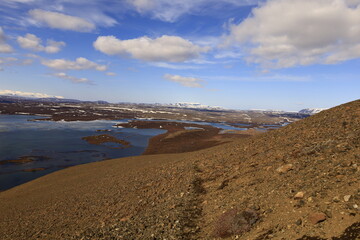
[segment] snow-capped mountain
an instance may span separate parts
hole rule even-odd
[[[219,110],[223,109],[221,107],[213,106],[203,105],[199,103],[182,102],[178,102],[180,103],[170,104],[171,107],[186,108],[198,109],[215,110]]]
[[[304,114],[308,114],[312,115],[320,112],[327,109],[323,108],[305,108],[307,109],[303,109],[299,111],[299,113]]]
[[[49,98],[60,99],[64,99],[64,97],[60,96],[52,96],[47,94],[41,93],[24,92],[20,91],[4,90],[0,90],[0,95],[5,96],[15,97],[28,98]]]

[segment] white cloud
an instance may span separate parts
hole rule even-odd
[[[27,97],[34,98],[59,98],[61,99],[65,97],[59,96],[52,96],[47,94],[41,93],[24,92],[20,91],[6,90],[0,90],[0,95],[13,96]]]
[[[360,6],[353,8],[355,1],[351,1],[351,5],[342,0],[269,0],[267,3],[253,10],[253,15],[237,25],[233,23],[230,27],[230,33],[225,39],[225,45],[245,49],[246,60],[253,63],[258,63],[267,68],[280,68],[320,63],[325,64],[335,63],[360,57]]]
[[[205,76],[206,79],[210,81],[210,80],[219,81],[228,81],[249,82],[308,82],[313,80],[310,76],[301,76],[289,75],[275,74],[273,75],[263,75],[247,77],[229,76]]]
[[[32,34],[27,33],[24,37],[20,36],[17,39],[18,44],[23,48],[28,49],[35,51],[43,51],[47,53],[56,53],[60,51],[63,46],[65,46],[65,42],[59,42],[51,40],[47,40],[47,45],[45,46],[42,45],[42,40],[33,34]]]
[[[360,0],[345,0],[346,4],[351,7],[358,7],[356,6],[360,5]]]
[[[152,66],[163,68],[179,70],[190,69],[197,69],[201,68],[199,66],[187,65],[172,64],[161,62],[154,62],[156,63],[151,63]]]
[[[74,83],[85,83],[89,84],[92,82],[86,78],[79,78],[72,76],[67,75],[66,73],[60,72],[61,73],[56,73],[52,74],[53,76],[63,79],[68,80]]]
[[[156,3],[155,1],[151,0],[129,0],[128,2],[133,5],[136,9],[137,11],[142,12],[151,10],[155,8],[157,4]]]
[[[35,61],[32,59],[24,59],[20,61],[21,65],[30,65]]]
[[[101,65],[82,57],[80,57],[73,61],[62,59],[52,59],[54,60],[45,59],[41,61],[42,64],[48,67],[59,70],[80,70],[93,69],[99,71],[105,71],[109,68],[105,65]]]
[[[30,3],[36,1],[34,0],[3,0],[4,2],[11,3]]]
[[[179,83],[183,86],[188,87],[194,88],[198,88],[203,87],[203,84],[204,80],[198,78],[190,77],[185,77],[177,75],[166,74],[163,76],[166,80],[174,82]]]
[[[9,53],[13,52],[13,48],[8,44],[6,42],[6,36],[1,26],[0,28],[0,53]]]
[[[82,18],[68,15],[57,12],[46,11],[44,10],[38,9],[34,9],[29,11],[29,14],[35,22],[35,23],[39,24],[44,24],[52,28],[60,29],[65,30],[69,30],[81,32],[89,32],[95,29],[96,27],[94,24]]]
[[[32,59],[20,59],[13,57],[0,57],[0,66],[21,66],[30,65],[35,61]]]
[[[111,76],[116,76],[116,73],[112,72],[106,72],[106,75]]]
[[[186,14],[195,14],[199,13],[202,14],[207,11],[213,11],[217,12],[216,9],[222,5],[230,4],[236,7],[239,6],[252,5],[256,5],[263,0],[171,0],[173,1],[165,0],[128,0],[127,2],[132,6],[140,13],[149,15],[154,18],[159,19],[163,21],[170,22],[175,22],[177,19]]]
[[[10,64],[10,65],[14,62],[18,61],[20,59],[13,57],[0,57],[0,65],[6,65]]]
[[[155,39],[144,36],[136,39],[124,40],[120,40],[113,36],[99,36],[93,45],[96,49],[108,55],[129,55],[133,58],[147,61],[162,62],[160,61],[171,62],[182,62],[199,57],[201,52],[207,52],[210,48],[197,46],[187,40],[177,36],[170,36],[164,35]]]
[[[27,53],[29,54],[25,54],[24,56],[35,59],[42,59],[42,57],[38,55],[31,53]]]

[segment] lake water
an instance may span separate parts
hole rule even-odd
[[[23,156],[31,156],[34,161],[20,164],[12,163],[0,164],[0,191],[8,189],[15,186],[29,181],[49,173],[71,166],[108,159],[139,155],[144,151],[147,146],[149,139],[154,136],[166,132],[165,130],[155,129],[141,129],[115,128],[112,126],[125,121],[105,121],[105,120],[73,122],[31,121],[30,120],[40,118],[36,116],[9,115],[0,115],[0,161],[9,160],[16,160]],[[80,138],[95,135],[108,134],[130,142],[131,147],[123,149],[115,149],[113,144],[92,145]],[[45,170],[32,172],[23,171],[37,168],[45,168]],[[112,130],[108,132],[97,132],[97,130],[106,130]]]
[[[131,156],[141,155],[145,150],[151,137],[167,132],[166,130],[158,129],[148,129],[120,128],[114,127],[115,124],[127,122],[133,119],[125,120],[114,120],[110,121],[106,120],[68,122],[62,121],[58,122],[50,121],[31,121],[39,118],[39,116],[19,115],[0,115],[0,191],[2,191],[29,181],[50,173],[64,168],[81,164],[109,159]],[[99,135],[107,134],[126,141],[130,143],[132,147],[121,149],[115,149],[119,146],[115,143],[107,143],[99,145],[90,144],[81,138],[88,136]],[[236,127],[228,125],[225,123],[215,123],[184,121],[177,121],[202,125],[210,125],[225,130],[246,130],[245,125],[240,124]],[[10,162],[1,164],[1,161],[12,160],[16,160],[25,156],[30,156],[33,161],[24,163],[18,163]],[[44,169],[46,170],[28,172],[35,169]],[[107,130],[102,133],[96,130]]]

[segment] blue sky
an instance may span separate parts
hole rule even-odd
[[[1,0],[0,5],[0,93],[15,93],[25,96],[35,92],[40,96],[56,96],[86,100],[106,100],[112,102],[137,102],[154,103],[197,102],[208,105],[239,109],[266,109],[297,110],[305,108],[327,108],[359,98],[360,82],[360,0],[172,0],[76,0]]]

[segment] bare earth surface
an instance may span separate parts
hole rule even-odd
[[[187,153],[147,155],[106,161],[77,166],[62,170],[9,190],[0,193],[0,239],[222,239],[250,239],[254,240],[271,239],[326,239],[337,240],[360,239],[360,219],[359,215],[360,197],[360,101],[358,100],[320,113],[277,130],[248,138],[244,138],[199,151]]]

